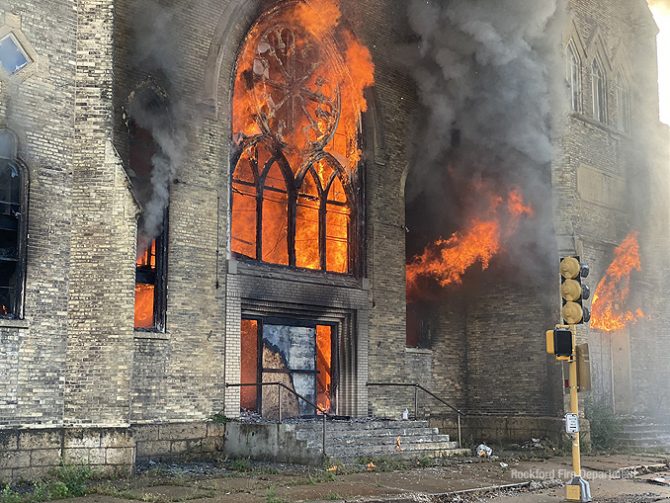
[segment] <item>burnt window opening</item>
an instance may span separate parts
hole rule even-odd
[[[361,111],[342,73],[346,66],[339,56],[334,42],[326,38],[318,40],[300,25],[292,22],[289,14],[295,2],[287,2],[288,7],[275,9],[261,18],[250,31],[238,58],[233,103],[233,125],[234,153],[231,160],[231,251],[239,258],[308,270],[317,270],[343,274],[354,274],[360,269],[361,217],[362,199],[360,165]]]
[[[330,413],[336,411],[335,402],[337,375],[337,329],[336,325],[307,321],[266,318],[268,319],[241,319],[241,383],[248,384],[267,382],[281,382],[322,409]],[[240,390],[240,410],[261,413],[265,417],[277,417],[279,408],[279,392],[276,386],[243,386]],[[284,392],[281,399],[284,417],[294,417],[320,415],[321,411],[292,394]]]
[[[19,319],[23,317],[23,299],[25,280],[26,252],[27,202],[28,174],[26,169],[16,158],[17,143],[14,134],[7,130],[1,130],[0,135],[0,318]]]
[[[148,237],[143,234],[143,219],[140,215],[137,233],[137,252],[135,290],[134,327],[136,331],[164,332],[166,327],[167,294],[168,218],[169,211],[165,209],[161,230],[157,237]],[[132,121],[129,125],[129,159],[130,175],[135,195],[140,204],[151,200],[153,189],[151,178],[153,167],[153,159],[157,152],[158,148],[150,132]]]
[[[136,330],[145,331],[164,331],[166,323],[166,310],[167,254],[167,211],[166,214],[163,230],[159,236],[151,241],[148,246],[142,245],[145,249],[138,256],[136,263],[135,301],[135,310],[134,325]]]

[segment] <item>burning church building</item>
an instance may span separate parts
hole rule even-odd
[[[460,452],[453,440],[520,440],[539,436],[560,437],[564,407],[561,369],[545,353],[544,332],[560,321],[558,257],[578,254],[592,267],[593,321],[580,327],[579,340],[589,343],[593,388],[589,396],[620,413],[667,417],[669,405],[658,399],[659,387],[668,377],[662,349],[670,338],[666,308],[669,131],[658,120],[655,23],[645,2],[558,0],[496,2],[455,0],[201,0],[194,5],[168,0],[65,0],[0,0],[0,448],[0,480],[38,474],[64,461],[127,470],[143,459],[232,451],[251,442],[239,425],[251,416],[257,428],[281,418],[303,418],[356,428],[345,418],[426,418],[453,437],[424,451],[434,456]]]

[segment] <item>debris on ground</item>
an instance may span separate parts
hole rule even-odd
[[[669,486],[670,488],[670,480],[667,479],[663,477],[657,477],[653,478],[647,479],[647,482],[651,484],[663,486]]]
[[[493,450],[489,447],[486,445],[482,443],[476,449],[476,453],[478,457],[483,458],[490,458],[493,454]]]

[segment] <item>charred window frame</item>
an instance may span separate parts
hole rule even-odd
[[[363,207],[362,201],[358,201],[362,194],[360,168],[353,178],[346,176],[344,169],[332,155],[322,152],[318,154],[295,176],[281,150],[266,139],[257,137],[242,145],[234,154],[230,164],[235,167],[231,176],[231,189],[230,204],[234,208],[236,195],[251,198],[255,201],[254,208],[255,240],[248,254],[235,252],[235,256],[271,264],[276,262],[268,261],[268,251],[264,247],[264,226],[269,223],[264,220],[265,203],[269,200],[267,194],[278,195],[285,198],[286,241],[280,245],[286,246],[286,259],[284,265],[301,269],[319,270],[332,273],[359,274],[361,231],[359,208]],[[298,222],[300,210],[309,206],[311,201],[313,210],[318,213],[318,226],[314,250],[317,254],[313,264],[302,263],[297,256],[296,243],[300,238],[301,227]],[[337,225],[328,215],[338,215],[347,221],[346,262],[335,270],[327,263],[339,238],[331,233],[332,227]],[[330,171],[326,179],[322,180],[317,174],[316,163],[324,163]],[[241,174],[245,163],[240,160],[244,152],[250,152],[249,161],[250,173]],[[276,166],[281,174],[281,187],[274,181],[269,180],[270,173]],[[269,150],[266,162],[259,162],[258,152],[260,148]]]
[[[27,167],[17,158],[17,150],[18,142],[13,132],[6,130],[0,130],[0,318],[11,319],[22,319],[24,315],[24,306],[25,276],[27,254],[26,250],[28,211],[28,193],[29,181]]]
[[[159,236],[154,239],[138,257],[136,264],[135,331],[164,332],[166,328],[167,296],[167,289],[168,224],[168,211],[165,211],[163,230]],[[150,298],[153,305],[150,311],[153,317],[149,319],[142,315],[142,305],[137,305],[149,299],[141,299],[143,290],[149,290],[152,294]]]

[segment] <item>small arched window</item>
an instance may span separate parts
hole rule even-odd
[[[20,319],[23,315],[23,299],[25,279],[28,177],[27,171],[17,158],[17,142],[16,137],[10,130],[4,129],[0,131],[0,318]]]
[[[318,36],[301,22],[300,10],[305,6],[302,2],[287,1],[265,13],[249,32],[238,58],[233,99],[233,136],[235,147],[232,175],[231,250],[238,257],[279,265],[348,274],[353,273],[357,258],[354,243],[358,243],[356,219],[360,213],[357,197],[360,193],[360,122],[362,90],[355,87],[346,62],[336,43],[328,35]]]
[[[566,77],[570,91],[571,109],[574,112],[581,112],[582,106],[581,77],[581,62],[579,58],[573,42],[572,41],[567,45],[566,64]]]
[[[593,115],[594,119],[605,124],[607,121],[607,89],[605,76],[602,65],[597,57],[595,58],[592,64],[592,85],[593,107]]]

